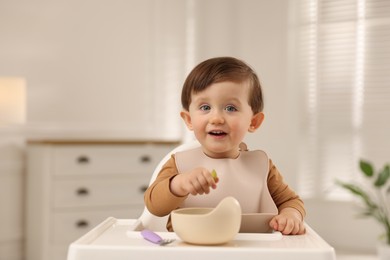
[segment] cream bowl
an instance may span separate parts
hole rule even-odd
[[[241,208],[239,203],[234,197],[226,197],[214,208],[183,208],[172,211],[171,216],[172,225],[175,233],[177,234],[179,238],[185,242],[193,244],[206,245],[215,245],[227,243],[233,239],[239,231],[241,223]]]

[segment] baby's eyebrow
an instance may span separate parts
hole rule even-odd
[[[240,100],[236,98],[231,98],[233,99],[229,99],[228,103],[239,104],[241,104],[241,101]]]
[[[202,97],[199,97],[195,98],[191,101],[194,103],[200,104],[201,103],[207,103],[209,102],[208,98]]]

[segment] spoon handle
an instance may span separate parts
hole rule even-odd
[[[141,231],[141,236],[142,234],[143,238],[151,242],[156,244],[160,244],[162,240],[162,239],[159,235],[154,232],[150,230],[149,230],[146,229]]]

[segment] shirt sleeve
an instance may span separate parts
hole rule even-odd
[[[173,210],[179,207],[187,197],[187,196],[180,197],[173,194],[170,189],[170,180],[178,174],[176,166],[174,155],[172,155],[170,159],[164,164],[155,181],[149,186],[144,195],[144,201],[146,206],[150,213],[157,216],[162,217],[170,214],[172,210]]]
[[[268,181],[268,188],[271,195],[277,207],[279,212],[285,208],[293,208],[299,211],[302,216],[302,220],[305,217],[306,213],[303,202],[299,196],[285,183],[282,176],[279,171],[270,159],[269,162],[269,171],[268,178],[267,183]]]

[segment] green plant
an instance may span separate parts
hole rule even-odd
[[[390,167],[387,163],[380,171],[375,171],[373,165],[369,162],[360,159],[360,168],[366,179],[371,181],[371,185],[367,185],[337,181],[337,184],[350,192],[354,195],[360,198],[364,205],[364,208],[362,214],[366,217],[373,217],[382,225],[385,231],[385,239],[387,244],[390,245],[390,198],[389,200],[390,192],[390,187],[387,183],[390,178]]]

